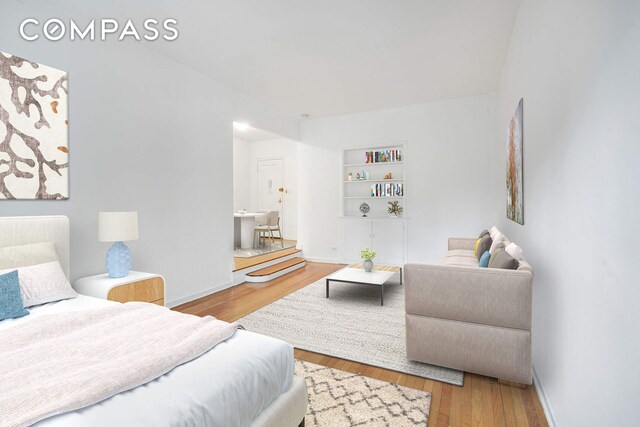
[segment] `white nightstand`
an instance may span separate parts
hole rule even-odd
[[[106,274],[97,275],[78,279],[74,284],[73,287],[78,293],[89,296],[120,302],[139,301],[152,303],[160,305],[164,305],[164,289],[165,283],[164,279],[161,275],[141,272],[131,271],[128,276],[121,278],[111,278]]]

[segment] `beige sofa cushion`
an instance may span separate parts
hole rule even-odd
[[[474,258],[474,252],[473,250],[463,249],[455,249],[453,250],[446,251],[442,258],[448,257],[455,256],[460,256]]]
[[[444,255],[438,262],[439,265],[460,266],[467,266],[472,267],[477,266],[478,262],[474,254],[473,250],[460,249],[448,250]]]
[[[445,257],[438,261],[438,265],[449,266],[453,266],[474,267],[478,267],[478,261],[474,256],[473,258],[456,256],[451,257]]]

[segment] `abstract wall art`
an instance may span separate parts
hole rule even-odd
[[[68,175],[69,171],[68,126],[68,81],[66,73],[16,56],[0,52],[0,199],[29,199],[52,200],[68,199],[69,195]]]
[[[522,225],[524,224],[523,200],[523,101],[521,98],[514,114],[510,121],[507,131],[507,171],[506,175],[507,195],[507,217],[512,220]]]

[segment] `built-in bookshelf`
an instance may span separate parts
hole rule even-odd
[[[342,217],[361,218],[360,206],[363,202],[368,204],[370,209],[367,214],[367,218],[397,218],[388,213],[389,202],[398,201],[403,210],[401,218],[406,215],[405,173],[406,149],[404,144],[348,149],[343,151],[342,174],[343,187],[342,196]]]

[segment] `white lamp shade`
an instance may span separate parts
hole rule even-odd
[[[138,223],[138,212],[99,212],[99,221],[98,240],[102,242],[111,242],[136,240],[139,238]]]

